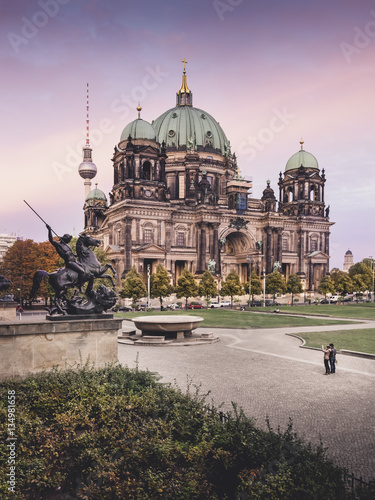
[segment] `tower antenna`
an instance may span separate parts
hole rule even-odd
[[[86,145],[88,146],[90,145],[89,136],[89,83],[87,83],[87,93],[86,112]]]

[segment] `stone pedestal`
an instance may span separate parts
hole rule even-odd
[[[63,368],[75,367],[79,362],[84,364],[87,360],[97,368],[118,360],[118,332],[123,324],[121,319],[77,319],[68,320],[32,322],[25,321],[0,323],[0,380],[13,376],[24,376],[30,373],[35,373],[44,370],[49,370],[56,366]]]
[[[6,302],[8,301],[0,301],[0,321],[15,321],[16,319],[16,312],[17,302],[12,301]]]

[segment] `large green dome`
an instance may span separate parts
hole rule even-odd
[[[193,144],[197,147],[202,147],[210,150],[215,149],[220,151],[224,155],[229,146],[229,142],[223,130],[217,121],[209,114],[201,109],[190,106],[177,106],[165,112],[154,121],[152,123],[157,135],[157,139],[159,143],[165,142],[167,149],[182,149]]]
[[[294,154],[288,161],[286,165],[285,170],[286,171],[297,169],[301,167],[301,166],[305,168],[310,168],[319,170],[318,162],[314,155],[302,149],[303,145],[303,141],[301,141],[301,150]]]
[[[122,132],[120,141],[127,140],[130,134],[132,139],[142,139],[155,140],[156,136],[155,131],[151,124],[144,120],[139,117],[135,120],[131,122],[124,128]]]

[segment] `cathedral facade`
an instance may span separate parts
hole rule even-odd
[[[278,200],[268,180],[261,199],[251,198],[252,182],[240,176],[235,154],[231,150],[230,143],[218,122],[206,111],[193,107],[193,95],[187,84],[186,72],[184,68],[181,87],[176,96],[176,105],[150,123],[142,119],[138,108],[138,117],[124,128],[113,155],[113,187],[108,199],[97,187],[88,193],[84,205],[85,231],[102,240],[120,278],[124,278],[133,265],[146,279],[148,270],[154,272],[159,262],[167,269],[174,285],[185,267],[198,277],[209,268],[218,281],[223,280],[231,270],[235,269],[243,283],[247,281],[251,271],[268,274],[277,268],[287,278],[289,274],[299,274],[307,290],[316,290],[322,278],[329,270],[329,238],[330,232],[329,207],[326,207],[324,193],[326,178],[315,157],[303,149],[302,140],[299,151],[288,160],[284,172],[280,172],[278,182]],[[84,159],[79,168],[83,178],[94,177],[91,156],[85,146]]]

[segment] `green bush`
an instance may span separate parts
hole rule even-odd
[[[314,449],[300,441],[293,433],[291,424],[284,434],[269,428],[267,432],[257,429],[252,421],[234,406],[223,424],[220,420],[218,410],[207,405],[198,388],[189,386],[187,394],[168,385],[159,384],[154,373],[113,365],[95,371],[87,366],[75,370],[57,371],[36,375],[21,381],[10,381],[0,384],[1,402],[0,421],[5,426],[7,413],[6,403],[8,390],[14,390],[16,395],[17,435],[17,477],[15,499],[48,499],[59,495],[63,498],[96,499],[246,499],[349,499],[342,478],[342,471],[326,458],[323,448]],[[6,463],[7,449],[4,440],[0,447],[1,464],[0,473],[2,498],[7,498],[6,474],[8,470]]]

